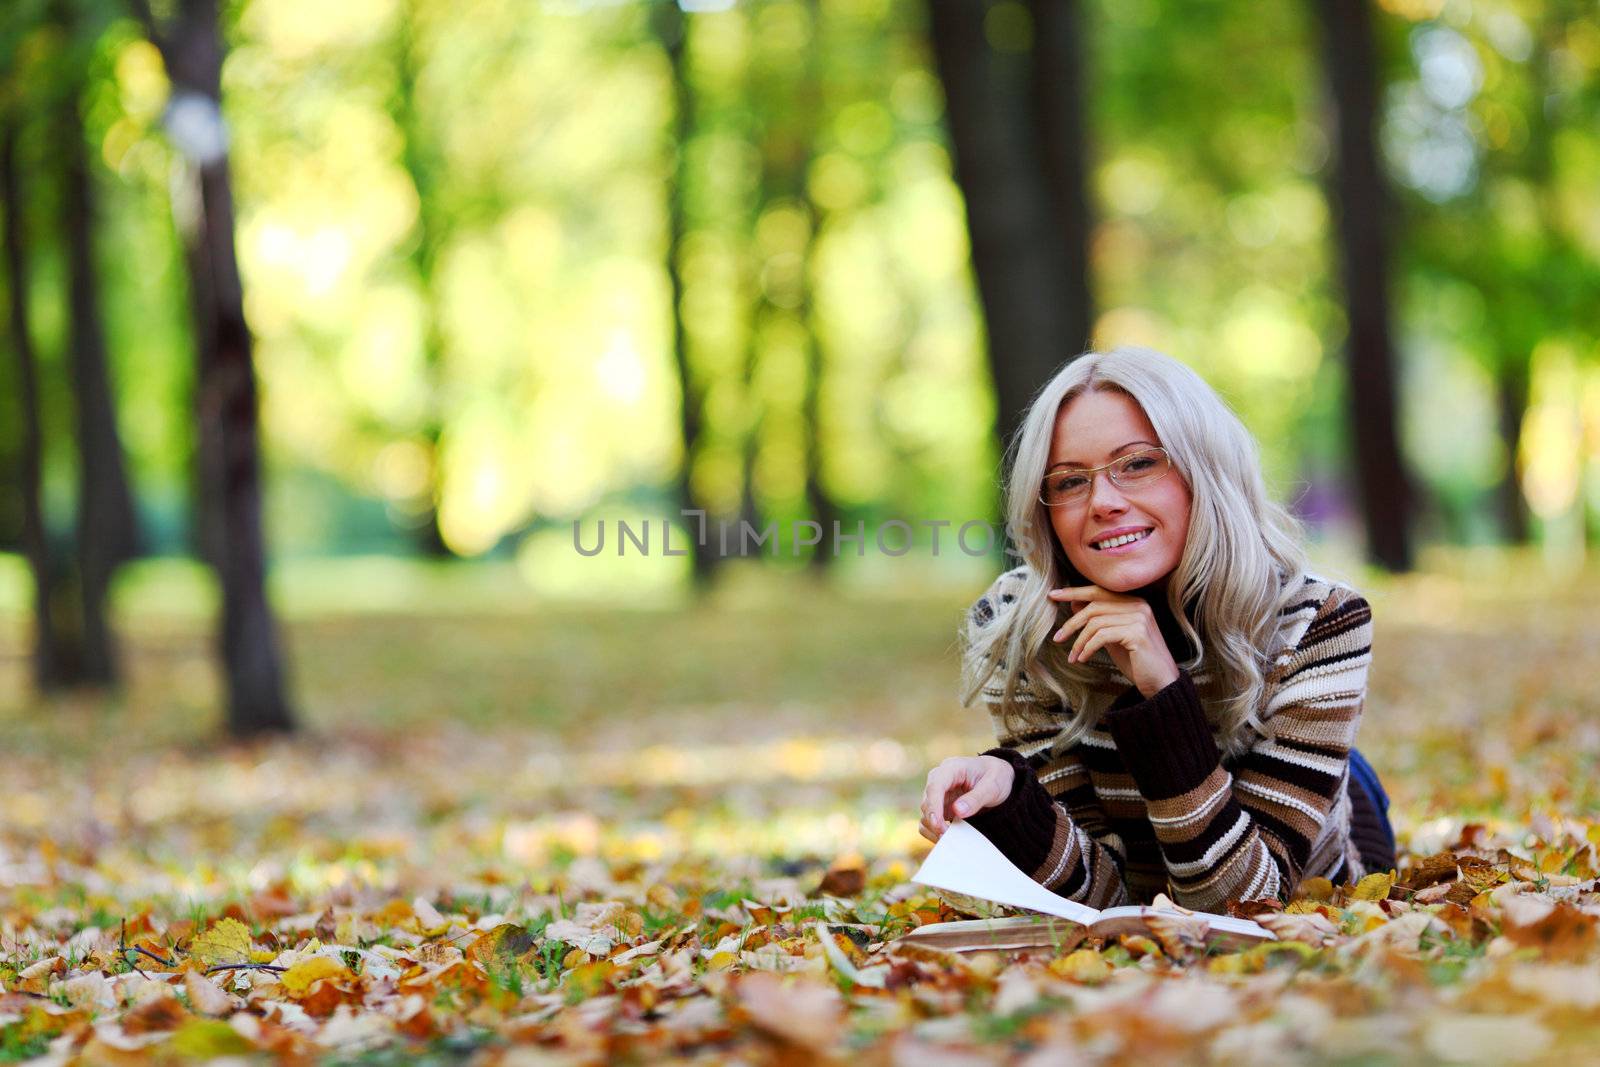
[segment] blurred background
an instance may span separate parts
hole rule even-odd
[[[1000,550],[954,551],[957,526],[998,519],[1001,450],[1029,396],[1063,360],[1092,345],[1149,344],[1189,362],[1225,396],[1260,440],[1271,489],[1308,522],[1318,562],[1372,589],[1381,631],[1453,623],[1585,587],[1600,517],[1600,9],[1590,0],[1272,0],[1161,5],[1148,0],[545,0],[9,0],[0,19],[0,220],[6,324],[0,362],[0,713],[21,749],[183,741],[296,729],[391,740],[432,725],[527,731],[529,777],[592,773],[611,785],[708,782],[705,743],[750,740],[710,760],[752,776],[899,778],[983,738],[988,723],[954,706],[956,620],[1004,563]],[[796,522],[865,530],[865,550],[796,544]],[[713,531],[743,522],[775,540],[723,551]],[[898,518],[913,535],[904,555],[881,552],[873,534]],[[1576,632],[1572,601],[1545,618],[1558,645]],[[1379,667],[1416,687],[1421,658]],[[697,547],[686,511],[703,513],[714,535]],[[623,545],[619,519],[650,538]]]

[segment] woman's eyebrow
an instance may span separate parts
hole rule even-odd
[[[1154,441],[1136,440],[1124,444],[1113,450],[1109,455],[1113,458],[1138,445],[1143,445],[1149,447],[1158,447]],[[1090,464],[1075,460],[1063,460],[1052,464],[1049,469],[1063,466],[1084,468]]]

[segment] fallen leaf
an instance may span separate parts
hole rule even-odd
[[[1388,898],[1390,890],[1394,884],[1394,876],[1388,872],[1380,872],[1367,875],[1359,880],[1350,895],[1350,899],[1361,901],[1380,901]]]
[[[1071,981],[1087,984],[1098,984],[1110,976],[1114,969],[1097,950],[1082,948],[1074,951],[1065,956],[1051,960],[1047,966],[1051,973]]]
[[[835,860],[824,875],[817,890],[817,894],[844,897],[854,896],[862,892],[866,885],[867,875],[865,859],[858,854],[849,854]]]
[[[1526,1016],[1479,1014],[1439,1014],[1427,1020],[1423,1030],[1423,1043],[1428,1052],[1440,1059],[1451,1063],[1488,1064],[1514,1063],[1540,1055],[1551,1045],[1554,1036],[1537,1018]]]
[[[513,966],[528,955],[535,948],[535,939],[523,926],[511,923],[503,923],[480,935],[466,950],[467,957],[491,967],[504,968]]]
[[[817,980],[792,976],[785,978],[765,971],[740,976],[735,987],[738,1004],[754,1026],[782,1042],[816,1052],[829,1048],[838,1042],[843,1030],[843,1004],[836,989]]]
[[[204,933],[196,937],[190,944],[189,956],[206,968],[222,965],[250,963],[253,946],[249,929],[236,919],[224,918],[216,922]]]
[[[239,1003],[238,999],[228,993],[209,977],[190,970],[184,974],[185,987],[191,1009],[200,1014],[211,1016],[223,1016],[231,1013]]]
[[[297,999],[307,996],[316,982],[329,979],[351,978],[355,977],[342,962],[326,956],[315,956],[295,964],[278,978],[286,994]]]

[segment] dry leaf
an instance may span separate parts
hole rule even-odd
[[[867,874],[865,859],[858,854],[851,854],[837,858],[824,875],[816,893],[820,895],[850,897],[861,893],[866,886]]]
[[[1350,899],[1361,901],[1379,901],[1387,899],[1394,882],[1394,876],[1388,872],[1368,874],[1359,881],[1350,895]]]
[[[197,1013],[210,1016],[221,1016],[229,1014],[236,1008],[240,1001],[222,989],[216,982],[204,975],[190,970],[183,976],[190,1007]]]
[[[252,962],[253,946],[249,930],[243,923],[231,918],[225,918],[216,922],[204,933],[196,937],[190,944],[189,956],[206,968],[222,965],[247,963]]]
[[[296,963],[278,978],[286,994],[299,999],[304,998],[310,994],[315,983],[325,979],[339,979],[355,977],[341,961],[325,956],[315,956]]]
[[[757,972],[739,977],[735,988],[739,1005],[754,1026],[780,1041],[813,1051],[820,1051],[837,1044],[843,1029],[843,1005],[838,993],[833,987],[812,979],[797,977],[783,978],[767,972]]]

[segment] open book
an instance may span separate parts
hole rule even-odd
[[[1100,910],[1063,898],[1040,885],[1015,866],[983,834],[964,821],[952,822],[912,879],[933,888],[1057,917],[1061,923],[1034,916],[926,924],[905,935],[901,940],[954,950],[1047,947],[1067,948],[1086,937],[1101,937],[1127,933],[1154,933],[1165,943],[1170,935],[1197,942],[1221,939],[1249,942],[1276,939],[1273,933],[1249,919],[1186,910],[1161,897],[1155,905],[1129,905]]]

